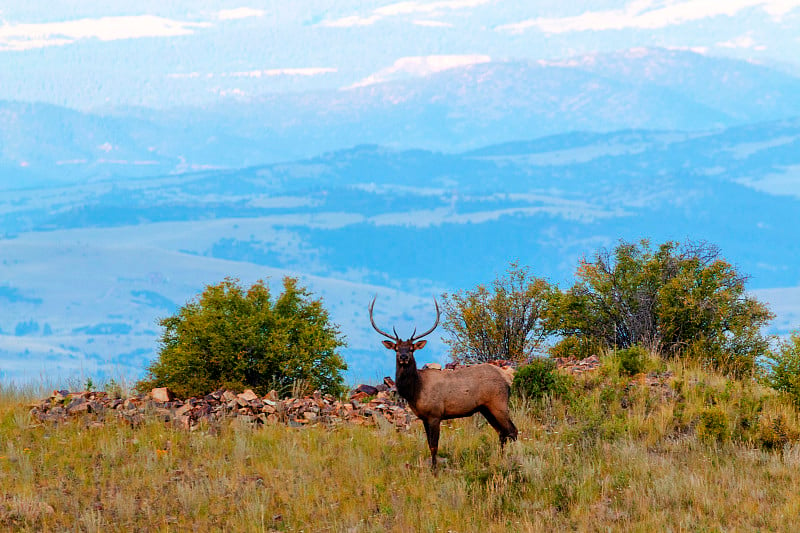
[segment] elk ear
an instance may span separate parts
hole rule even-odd
[[[392,342],[387,340],[383,340],[385,341],[382,341],[383,345],[388,349],[392,349],[392,350],[396,349],[396,347],[395,343]]]
[[[424,348],[424,347],[427,343],[427,341],[426,340],[422,340],[417,342],[414,344],[414,349],[417,350]]]

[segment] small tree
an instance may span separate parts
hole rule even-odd
[[[771,387],[779,391],[785,392],[798,407],[800,407],[800,332],[794,331],[788,340],[781,341],[775,352],[768,357],[770,371],[767,377],[767,381]]]
[[[733,375],[742,375],[753,370],[756,359],[766,353],[769,343],[760,330],[773,316],[766,306],[745,293],[746,277],[739,274],[733,266],[721,258],[717,247],[704,243],[681,244],[670,241],[653,250],[648,240],[642,240],[639,244],[621,243],[612,251],[602,250],[596,254],[593,261],[582,260],[577,271],[578,282],[569,290],[554,297],[549,325],[564,335],[575,335],[598,341],[606,347],[627,348],[638,344],[655,351],[672,355],[695,354],[707,364]]]
[[[530,276],[529,269],[512,262],[505,276],[496,278],[490,289],[482,285],[471,291],[461,291],[451,295],[443,294],[444,317],[443,327],[451,336],[444,341],[449,345],[451,356],[454,361],[469,363],[484,362],[496,359],[504,359],[520,361],[527,360],[541,345],[548,332],[544,327],[543,319],[552,287],[544,280]]]
[[[149,377],[138,384],[139,389],[167,386],[180,396],[202,395],[223,387],[235,389],[251,388],[263,395],[271,388],[287,391],[294,381],[303,380],[311,387],[332,393],[339,393],[344,383],[340,373],[347,366],[336,350],[345,344],[336,325],[332,325],[321,301],[312,298],[308,290],[299,286],[296,279],[287,276],[283,281],[284,292],[273,302],[268,286],[261,279],[245,291],[235,279],[228,278],[216,285],[209,285],[196,300],[190,301],[172,316],[159,320],[163,328],[158,359],[149,366]]]

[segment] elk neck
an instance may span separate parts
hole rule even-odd
[[[411,404],[415,404],[421,389],[422,381],[416,366],[416,361],[412,358],[407,365],[401,365],[397,362],[396,369],[396,377],[395,381],[398,394]]]

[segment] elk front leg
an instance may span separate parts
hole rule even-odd
[[[438,443],[440,431],[440,419],[431,419],[427,421],[423,420],[423,424],[426,432],[429,447],[431,454],[431,462],[432,470],[436,473],[437,467],[437,463]]]

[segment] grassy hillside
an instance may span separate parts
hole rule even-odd
[[[501,454],[493,430],[478,417],[456,421],[443,428],[439,451],[445,462],[437,478],[429,471],[422,427],[418,422],[408,431],[359,426],[291,428],[280,424],[254,428],[234,422],[187,431],[169,427],[154,418],[138,427],[80,418],[60,426],[36,424],[27,412],[35,392],[4,389],[0,393],[0,527],[22,530],[141,531],[225,530],[230,531],[494,531],[617,530],[621,531],[793,529],[800,507],[800,450],[798,413],[785,399],[753,382],[734,382],[691,365],[651,363],[658,368],[647,375],[623,376],[613,356],[605,356],[599,370],[572,378],[567,396],[536,401],[516,400],[512,415],[522,435]]]

